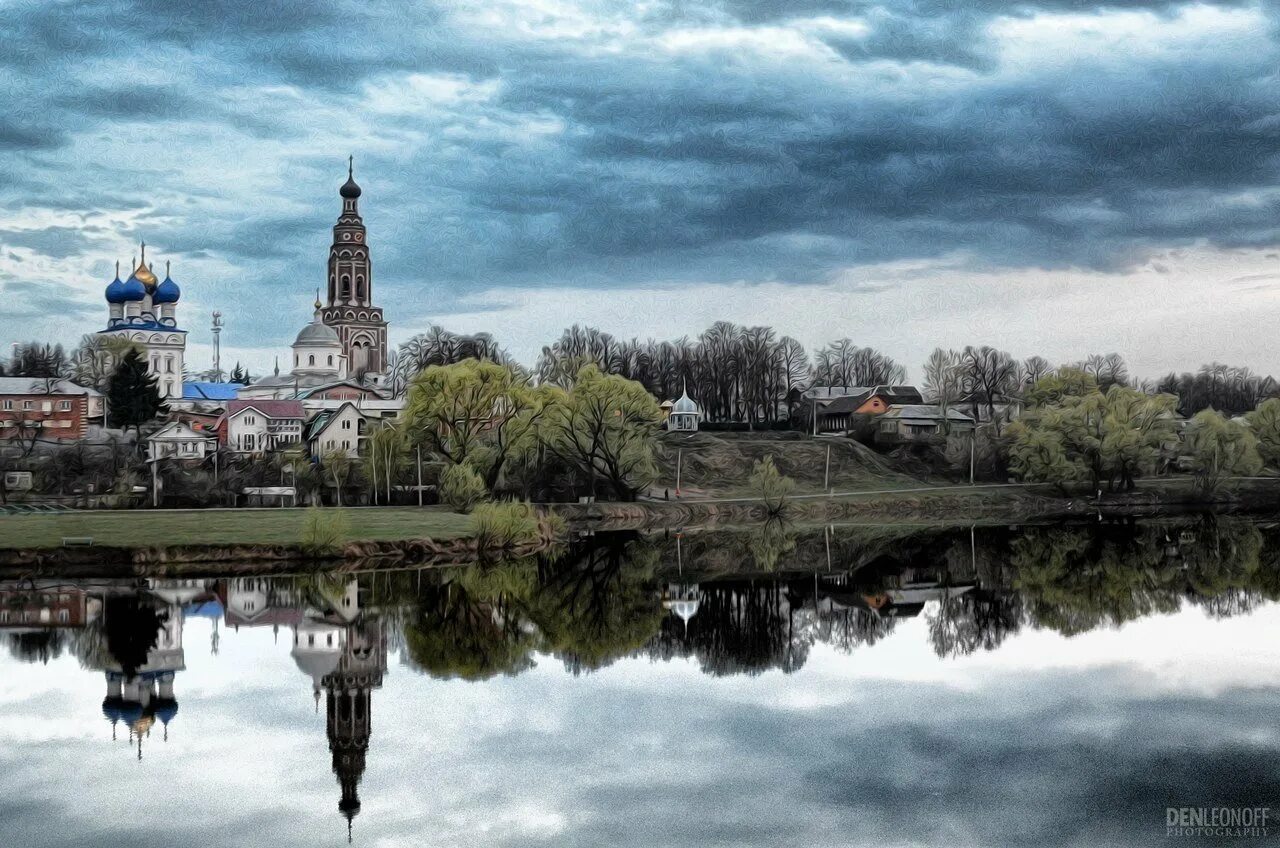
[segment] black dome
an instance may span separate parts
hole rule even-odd
[[[349,178],[340,189],[340,195],[344,198],[353,199],[361,197],[362,190],[359,185],[355,182],[353,178]]]

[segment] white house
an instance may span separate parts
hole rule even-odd
[[[302,442],[305,413],[301,403],[295,400],[236,400],[229,403],[226,411],[218,426],[220,439],[232,450],[245,453],[266,452],[287,448]]]
[[[308,449],[312,456],[320,457],[339,449],[352,459],[359,457],[362,444],[369,427],[369,418],[354,403],[347,401],[335,410],[321,410],[307,424],[304,436]]]
[[[166,425],[146,439],[148,461],[170,458],[182,460],[202,460],[216,448],[216,438],[210,434],[194,430],[186,422],[174,421]]]

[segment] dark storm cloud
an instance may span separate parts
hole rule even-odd
[[[391,297],[446,298],[483,286],[589,286],[682,280],[815,281],[857,264],[962,253],[973,266],[1127,268],[1162,248],[1199,243],[1248,248],[1280,243],[1274,185],[1280,147],[1278,53],[1271,7],[1144,2],[779,2],[665,3],[646,8],[583,6],[585,23],[498,5],[235,2],[179,4],[155,1],[15,5],[0,20],[0,72],[13,100],[0,115],[0,208],[115,212],[140,209],[128,234],[235,265],[254,262],[254,283],[309,290],[319,276],[343,157],[355,144],[380,287]],[[1002,50],[999,21],[1032,22],[1041,12],[1093,16],[1104,34],[1117,11],[1150,12],[1152,28],[1207,11],[1268,15],[1217,47],[1158,43],[1066,57],[1093,37],[1079,34],[1031,68],[1008,63]],[[404,84],[412,74],[441,75],[482,94],[417,100]],[[173,138],[190,170],[130,156],[132,139]],[[238,175],[265,160],[290,177],[265,189]],[[214,282],[230,297],[249,284],[240,277]],[[774,54],[790,32],[804,50]],[[50,256],[81,246],[49,238]],[[710,34],[707,46],[680,42],[687,34]]]

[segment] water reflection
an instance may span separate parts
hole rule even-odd
[[[441,680],[478,681],[523,674],[551,658],[573,675],[587,674],[624,658],[661,663],[688,657],[707,675],[719,677],[799,671],[818,644],[848,655],[885,640],[906,622],[920,621],[933,655],[951,659],[995,650],[1019,632],[1042,630],[1070,636],[1196,605],[1212,618],[1245,615],[1280,596],[1279,539],[1271,526],[1209,518],[1191,522],[917,531],[876,527],[829,527],[814,531],[774,525],[749,533],[611,534],[588,538],[555,555],[463,568],[226,578],[57,581],[39,579],[0,583],[0,630],[13,660],[45,665],[69,653],[104,682],[102,710],[117,744],[126,742],[139,760],[181,728],[179,706],[189,650],[218,654],[222,640],[269,628],[277,651],[288,652],[299,673],[287,686],[310,694],[324,718],[338,805],[351,837],[370,746],[375,695],[383,686],[390,652],[416,672]],[[207,619],[208,644],[184,645],[184,624]]]

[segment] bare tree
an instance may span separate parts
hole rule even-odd
[[[979,418],[978,409],[985,406],[988,421],[995,419],[995,405],[1001,397],[1008,395],[1013,389],[1017,374],[1017,364],[1008,353],[989,346],[968,346],[960,353],[960,364],[963,389],[970,397],[975,419]]]

